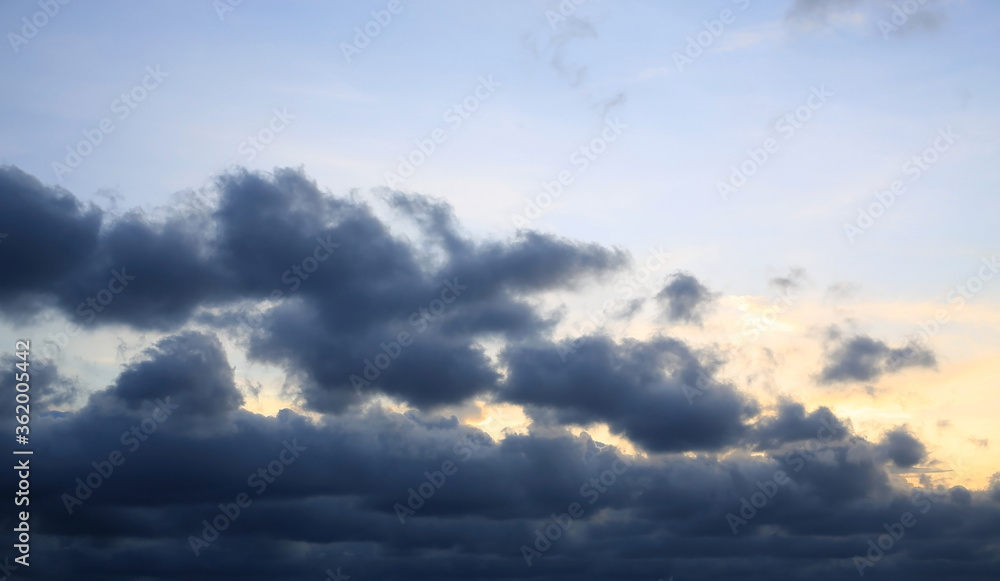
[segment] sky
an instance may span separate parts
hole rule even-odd
[[[1,431],[15,432],[11,457],[35,469],[7,475],[6,530],[31,525],[28,543],[7,532],[0,579],[479,579],[512,580],[995,579],[1000,577],[1000,237],[1000,163],[1000,6],[981,0],[481,1],[125,1],[7,0],[0,7],[0,265]]]

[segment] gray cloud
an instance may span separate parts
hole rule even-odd
[[[158,219],[134,213],[111,217],[9,168],[0,172],[0,230],[13,232],[0,249],[0,297],[30,308],[26,316],[48,315],[53,308],[72,318],[79,302],[107,284],[108,268],[126,268],[137,277],[93,323],[167,332],[124,364],[118,376],[75,410],[54,412],[80,397],[81,383],[46,361],[30,363],[39,410],[32,418],[32,575],[46,579],[318,579],[329,567],[359,579],[660,579],[840,579],[854,572],[848,559],[930,492],[938,493],[885,570],[906,579],[995,578],[1000,572],[1000,494],[995,478],[987,490],[912,488],[892,477],[897,469],[935,463],[912,435],[894,430],[878,443],[868,443],[828,409],[786,400],[773,416],[762,417],[759,403],[719,376],[723,350],[696,349],[674,336],[618,341],[599,335],[554,339],[556,320],[533,307],[541,293],[578,286],[627,266],[630,257],[617,250],[528,231],[506,240],[470,240],[448,206],[424,197],[389,193],[388,205],[419,232],[419,241],[402,238],[365,203],[324,194],[301,171],[223,175],[209,207]],[[286,409],[270,417],[248,412],[226,345],[281,367],[309,416]],[[473,399],[522,405],[533,421],[527,430],[497,439],[440,412],[440,407]],[[929,353],[831,336],[843,376],[901,368],[890,356],[927,364]],[[520,550],[575,501],[586,509],[570,531],[528,569]],[[725,518],[781,469],[790,479],[735,536]],[[188,542],[243,491],[253,500],[198,558]],[[249,477],[269,468],[292,441],[305,450],[258,494]],[[604,424],[644,453],[632,456],[568,427]],[[20,263],[5,254],[16,232],[23,252],[57,261],[37,266],[27,281],[11,281]],[[379,352],[393,360],[359,397],[349,379]],[[395,507],[423,485],[435,490],[402,525]],[[397,414],[367,396],[381,392],[418,409]],[[252,307],[261,317],[242,335],[240,314]],[[404,329],[415,339],[394,357],[392,343]],[[818,449],[808,446],[821,430],[838,432]],[[164,407],[157,400],[177,406],[163,422],[149,424]],[[87,497],[69,513],[65,502],[79,490]],[[14,432],[14,413],[3,413],[0,430]],[[441,300],[445,280],[456,286],[450,303]],[[495,359],[484,351],[487,340],[501,346]],[[329,256],[306,263],[325,242]],[[13,529],[13,513],[7,512],[0,525]],[[125,459],[110,469],[114,451]],[[445,461],[458,468],[444,478]]]
[[[879,445],[880,450],[897,466],[908,468],[927,460],[927,451],[925,445],[921,442],[905,427],[898,427],[886,433]]]
[[[933,352],[919,344],[911,344],[898,348],[891,348],[884,342],[861,334],[846,338],[833,334],[834,345],[828,350],[826,362],[819,376],[821,383],[853,382],[864,382],[877,380],[884,374],[898,371],[910,367],[936,368],[936,358]]]
[[[657,299],[666,305],[665,314],[669,321],[676,322],[701,324],[703,315],[709,304],[714,300],[715,295],[695,277],[687,273],[678,272],[671,275],[663,289],[656,295]]]

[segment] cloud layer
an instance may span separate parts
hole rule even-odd
[[[1000,495],[995,491],[915,489],[899,476],[928,462],[927,448],[903,427],[869,443],[827,408],[808,409],[792,400],[771,411],[717,374],[725,353],[661,334],[645,340],[616,339],[600,333],[556,339],[559,316],[539,307],[542,294],[607,276],[630,265],[630,256],[618,250],[526,231],[506,241],[468,239],[448,206],[426,197],[384,192],[398,220],[387,224],[365,202],[325,194],[299,170],[223,175],[216,184],[216,203],[153,219],[137,211],[113,218],[11,167],[0,170],[0,206],[20,210],[0,215],[0,230],[11,233],[0,253],[0,291],[5,317],[21,322],[57,311],[85,327],[112,324],[161,335],[77,410],[55,412],[81,393],[52,363],[36,367],[34,388],[48,393],[33,421],[32,513],[37,555],[30,573],[41,578],[107,578],[208,579],[317,579],[338,568],[355,579],[837,579],[874,569],[892,579],[985,578],[999,571]],[[933,354],[913,345],[897,349],[866,336],[834,339],[820,377],[826,382],[868,381],[910,365],[933,366]],[[271,418],[247,411],[222,338],[234,338],[249,358],[284,369],[291,392],[316,419],[286,409]],[[440,410],[475,398],[522,406],[532,421],[529,430],[495,439]],[[671,313],[691,322],[712,293],[691,275],[676,275],[661,293]],[[917,521],[879,558],[866,556],[870,545],[906,512]],[[604,425],[642,453],[628,454],[569,428]],[[411,408],[403,414],[378,404],[379,393]],[[14,430],[9,400],[0,429]],[[15,254],[48,258],[27,266]]]

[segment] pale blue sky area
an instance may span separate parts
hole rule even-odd
[[[627,248],[641,258],[652,245],[675,252],[675,267],[690,270],[728,293],[765,293],[768,273],[800,264],[819,285],[848,280],[861,285],[866,297],[935,300],[968,276],[979,256],[998,251],[998,83],[1000,7],[991,2],[927,1],[895,31],[880,32],[878,20],[892,21],[892,2],[601,2],[563,3],[564,20],[557,2],[407,2],[349,63],[342,49],[389,2],[269,2],[246,0],[223,14],[212,1],[68,2],[24,44],[12,39],[40,9],[38,2],[9,0],[0,5],[0,22],[6,41],[0,52],[0,160],[106,206],[97,193],[110,190],[120,195],[119,207],[161,205],[176,191],[203,187],[232,160],[256,169],[301,165],[324,187],[337,194],[379,187],[403,157],[440,127],[446,138],[399,188],[447,199],[473,235],[513,235],[512,217],[565,169],[574,181],[531,228]],[[841,227],[899,178],[907,192],[852,245]],[[716,185],[771,137],[778,148],[727,202]],[[76,169],[58,179],[51,163],[66,161],[67,151],[104,118],[115,126]],[[959,137],[915,181],[903,164],[932,145],[939,129],[950,127]],[[573,153],[599,135],[609,118],[627,126],[583,171],[570,160]],[[813,87],[832,93],[794,133],[775,130],[779,117],[806,104]],[[701,54],[679,68],[675,57],[725,9],[732,12]],[[118,97],[138,86],[157,65],[166,75],[123,120]],[[282,129],[251,161],[244,140],[270,126]],[[469,97],[477,109],[457,126],[445,120],[447,109]],[[472,98],[483,77],[500,84],[484,99]],[[289,113],[288,122],[271,125],[275,109]]]

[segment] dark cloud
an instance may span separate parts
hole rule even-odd
[[[846,338],[837,333],[831,333],[830,337],[835,344],[828,349],[826,362],[819,376],[820,382],[831,383],[856,381],[860,382],[875,381],[884,374],[898,371],[908,367],[936,368],[936,358],[933,352],[916,342],[900,348],[891,348],[885,342],[863,335],[856,335]]]
[[[0,374],[0,392],[12,395],[8,398],[0,398],[0,413],[14,415],[16,386],[21,382],[17,379],[23,372],[15,365],[20,364],[24,369],[32,394],[30,404],[36,413],[49,411],[58,408],[67,409],[85,394],[77,378],[66,377],[60,373],[57,367],[48,361],[31,355],[29,350],[26,365],[24,360],[13,355],[0,356],[0,368],[11,371]]]
[[[166,337],[144,352],[142,360],[134,362],[125,368],[114,385],[106,391],[106,396],[121,403],[130,409],[137,409],[147,402],[170,397],[175,404],[179,405],[192,415],[217,416],[240,409],[244,402],[243,397],[235,386],[233,369],[228,366],[226,355],[219,340],[215,336],[192,332]]]
[[[677,272],[670,276],[666,285],[655,297],[667,306],[665,313],[669,321],[676,322],[700,324],[705,310],[714,299],[715,295],[695,277],[687,273]]]
[[[73,245],[78,251],[61,267],[27,279],[35,284],[16,288],[23,296],[47,297],[75,322],[173,330],[193,319],[222,328],[251,330],[249,356],[280,365],[301,382],[306,404],[322,411],[341,411],[358,400],[358,383],[366,382],[365,396],[380,391],[422,407],[459,402],[493,387],[498,376],[475,339],[493,337],[521,338],[544,332],[555,322],[539,316],[526,300],[533,293],[577,286],[584,278],[616,271],[630,262],[627,253],[526,231],[509,241],[473,241],[462,236],[449,206],[425,198],[391,192],[387,199],[403,220],[410,220],[427,238],[421,251],[435,253],[438,262],[432,267],[408,240],[395,236],[364,202],[329,196],[299,170],[277,170],[270,176],[241,171],[220,177],[212,205],[156,221],[134,212],[103,224],[99,209],[85,215],[70,195],[52,193],[14,169],[6,169],[5,196],[56,200],[20,220],[55,230],[49,238],[24,237],[17,248],[27,255],[44,255],[48,246]],[[7,260],[0,274],[13,280],[22,264]],[[246,303],[263,305],[258,317],[247,317]],[[53,223],[51,206],[61,210],[62,225]],[[400,333],[406,333],[413,345],[400,345]],[[76,241],[76,231],[89,234],[89,241]],[[387,356],[392,362],[386,370],[380,365]]]
[[[849,427],[844,424],[826,407],[821,407],[806,415],[804,406],[798,402],[786,401],[780,405],[777,416],[762,421],[755,426],[750,439],[758,449],[774,449],[789,443],[815,439],[840,441],[850,433]]]
[[[101,211],[93,206],[86,206],[65,190],[43,186],[40,181],[11,166],[0,166],[0,232],[8,235],[3,240],[3,250],[0,254],[0,309],[5,315],[17,318],[22,314],[33,314],[47,303],[51,289],[67,278],[73,276],[79,265],[84,263],[97,246],[101,220]],[[36,293],[45,288],[45,294]]]
[[[879,445],[880,450],[898,467],[908,468],[921,463],[927,459],[927,449],[906,427],[899,427],[886,433]]]
[[[716,360],[701,361],[687,345],[675,339],[659,338],[647,342],[629,341],[618,343],[600,335],[578,338],[573,345],[547,343],[509,347],[501,356],[508,372],[501,396],[504,400],[537,408],[543,412],[533,411],[533,415],[564,424],[588,424],[605,421],[612,430],[651,450],[670,451],[717,449],[734,444],[745,431],[744,420],[756,414],[756,404],[728,385],[711,378]]]
[[[988,579],[1000,575],[1000,493],[995,480],[988,490],[911,488],[898,480],[899,468],[935,464],[908,431],[893,431],[876,445],[863,440],[828,409],[784,401],[774,416],[761,417],[759,404],[720,376],[722,349],[693,347],[673,336],[621,341],[598,335],[555,340],[558,317],[539,314],[540,293],[574,288],[628,266],[629,256],[619,250],[525,231],[508,240],[474,240],[463,234],[449,206],[429,198],[388,192],[383,197],[411,239],[401,235],[363,202],[325,194],[299,170],[222,175],[206,204],[156,218],[135,212],[111,216],[8,168],[2,172],[3,220],[10,203],[26,204],[0,255],[18,232],[24,252],[50,258],[71,251],[73,260],[39,266],[28,282],[3,283],[4,308],[19,301],[29,315],[56,309],[74,319],[79,303],[107,288],[113,269],[136,276],[92,321],[137,330],[166,330],[147,346],[140,337],[117,377],[76,407],[87,382],[41,359],[30,363],[36,409],[31,426],[32,576],[42,579],[321,579],[328,569],[359,579],[743,579],[840,579],[855,572],[851,560],[905,511],[918,511],[918,521],[881,570],[906,579]],[[247,411],[242,393],[260,389],[234,370],[226,345],[285,369],[287,389],[310,414],[285,409],[270,417]],[[523,405],[533,424],[496,440],[439,409],[474,398]],[[576,501],[584,512],[529,568],[521,551]],[[252,501],[198,557],[189,542],[243,493]],[[569,427],[607,426],[643,453],[632,456]],[[774,490],[735,535],[726,516],[771,485]],[[883,347],[875,368],[882,373],[901,367],[890,358],[926,362],[928,353]],[[384,393],[416,409],[397,414],[368,396]],[[10,434],[16,425],[8,397],[1,406],[0,431]],[[3,259],[0,281],[24,265]],[[36,226],[57,225],[48,238],[33,235]],[[0,525],[13,530],[16,517],[7,510]],[[780,486],[772,482],[780,469],[790,480]],[[838,348],[856,340],[830,336]],[[350,376],[365,378],[359,390]]]
[[[77,413],[36,418],[38,467],[32,471],[33,547],[32,574],[44,578],[85,578],[95,572],[106,578],[207,579],[225,577],[303,580],[320,578],[327,567],[361,579],[463,578],[646,579],[666,574],[687,579],[749,578],[838,579],[854,571],[850,556],[866,552],[866,543],[907,510],[918,516],[891,568],[911,579],[986,578],[1000,570],[1000,561],[990,549],[1000,538],[1000,501],[957,487],[942,494],[891,487],[877,447],[857,438],[836,440],[766,457],[735,454],[723,457],[651,454],[645,459],[558,429],[509,435],[499,442],[451,417],[415,413],[397,414],[375,407],[357,414],[310,420],[286,410],[270,418],[235,409],[216,416],[214,432],[190,422],[199,412],[182,405],[131,451],[119,436],[148,418],[155,405],[133,406],[137,395],[120,388],[145,372],[158,379],[162,366],[191,364],[204,355],[196,370],[218,380],[199,383],[201,391],[231,393],[228,361],[210,336],[184,333],[164,339]],[[571,523],[572,534],[558,540],[528,568],[520,550],[575,501],[583,507],[583,515]],[[197,558],[188,542],[242,492],[252,501]],[[64,500],[117,449],[126,458],[69,513]],[[776,491],[734,535],[726,518],[770,480]],[[263,487],[249,484],[247,478],[274,462],[292,441],[301,454]],[[411,513],[398,511],[414,490],[440,483]],[[801,414],[789,404],[783,416],[806,422],[827,412]],[[909,551],[933,555],[934,569],[926,571]],[[790,480],[779,486],[772,481],[780,469]],[[763,554],[768,557],[748,568],[747,557]],[[182,398],[189,389],[179,385],[170,393]],[[0,429],[10,429],[11,419],[3,417]]]

